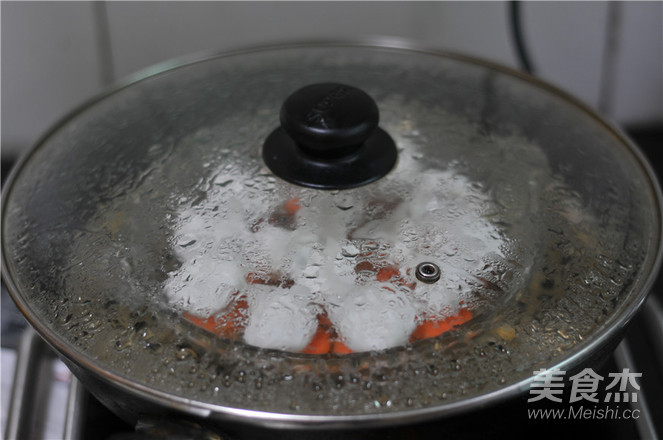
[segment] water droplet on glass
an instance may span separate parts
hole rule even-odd
[[[184,347],[179,349],[176,355],[176,359],[182,361],[193,358],[196,358],[197,356],[194,350],[190,348],[189,348]]]
[[[306,278],[317,278],[320,271],[320,266],[310,266],[306,267],[302,275]]]
[[[179,247],[180,246],[184,248],[191,246],[196,243],[196,240],[194,239],[193,239],[179,243]]]
[[[342,255],[346,257],[353,257],[357,256],[360,252],[358,248],[352,244],[348,244],[342,248]]]
[[[336,207],[344,211],[353,208],[354,204],[353,198],[348,194],[346,194],[335,198],[335,203]]]

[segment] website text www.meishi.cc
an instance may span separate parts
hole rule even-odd
[[[569,406],[571,407],[554,409],[546,408],[534,408],[528,409],[528,418],[532,420],[621,420],[638,419],[640,415],[640,410],[628,408],[622,409],[618,406],[613,408],[611,407],[603,407],[595,406],[589,407],[581,406],[577,407]]]

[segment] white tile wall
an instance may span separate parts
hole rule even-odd
[[[206,49],[225,49],[297,39],[326,38],[353,38],[364,35],[416,36],[419,32],[415,22],[421,6],[404,3],[341,3],[293,2],[289,3],[271,2],[221,2],[183,3],[171,2],[147,3],[120,2],[109,4],[109,14],[118,74],[121,76],[159,61]]]
[[[428,2],[420,4],[415,24],[420,33],[420,37],[434,46],[455,52],[459,52],[482,58],[512,67],[517,67],[515,54],[509,37],[507,15],[507,3],[496,1],[483,2],[479,1],[450,2]]]
[[[481,57],[514,67],[516,60],[508,31],[507,4],[499,2],[130,2],[90,3],[86,2],[4,2],[0,3],[2,47],[2,155],[21,153],[57,119],[78,103],[102,90],[103,73],[116,79],[163,60],[205,50],[218,50],[293,39],[356,38],[379,35],[412,38],[437,47]],[[533,61],[541,77],[565,89],[595,107],[599,99],[608,6],[606,2],[524,2],[522,6],[524,31]],[[663,40],[662,31],[663,15],[662,2],[626,2],[620,5],[621,22],[613,74],[615,87],[610,91],[608,115],[625,124],[641,124],[663,120]],[[113,71],[101,72],[103,51],[99,51],[100,9],[107,12]]]
[[[0,65],[1,97],[1,126],[2,154],[18,154],[34,141],[51,125],[73,107],[101,90],[100,74],[96,47],[91,4],[84,2],[0,2],[1,22],[1,61]]]
[[[626,124],[641,124],[656,120],[663,124],[663,2],[628,2],[623,5],[622,27],[623,31],[622,37],[618,43],[620,58],[616,68],[615,76],[614,109],[612,116],[616,120]]]
[[[603,2],[567,2],[563,4],[555,2],[529,2],[522,5],[522,19],[528,50],[531,54],[532,62],[539,76],[565,90],[570,91],[577,97],[594,106],[598,104],[607,10],[607,4]]]
[[[332,38],[337,39],[351,39],[375,36],[392,36],[409,38],[427,42],[445,48],[470,53],[504,63],[514,64],[506,27],[506,4],[499,2],[422,2],[416,3],[394,2],[257,2],[221,3],[209,2],[184,4],[175,2],[155,3],[116,2],[108,4],[117,73],[121,76],[159,61],[206,49],[222,49],[291,40]]]

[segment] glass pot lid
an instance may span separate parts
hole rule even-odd
[[[160,71],[105,95],[62,121],[20,165],[3,197],[3,271],[17,302],[33,325],[70,360],[112,380],[120,378],[134,393],[226,414],[231,408],[264,411],[247,415],[257,421],[276,413],[289,417],[378,418],[386,413],[439,414],[469,405],[476,397],[517,391],[536,369],[587,357],[614,328],[623,324],[643,298],[657,266],[661,226],[657,185],[643,159],[621,135],[575,101],[548,86],[505,69],[461,57],[410,49],[329,44],[282,47],[233,53]]]

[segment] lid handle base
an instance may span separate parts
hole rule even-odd
[[[263,160],[274,174],[290,182],[303,186],[324,189],[343,189],[361,186],[381,178],[393,168],[397,159],[397,151],[395,143],[387,133],[378,127],[379,115],[375,101],[363,91],[350,86],[332,83],[321,83],[307,86],[291,94],[283,104],[280,115],[281,125],[268,136],[263,147]]]

